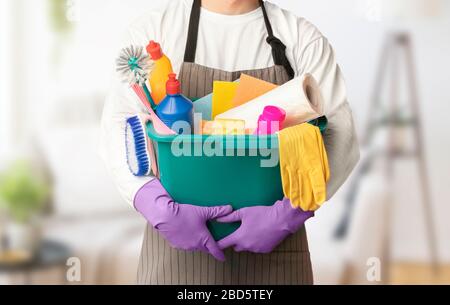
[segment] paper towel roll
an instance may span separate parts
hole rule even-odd
[[[230,110],[217,116],[216,119],[231,119],[244,120],[246,123],[246,128],[256,129],[258,124],[258,119],[266,106],[271,105],[279,107],[286,111],[287,117],[284,126],[288,127],[307,122],[323,116],[323,107],[324,101],[318,84],[311,74],[306,74],[288,82],[281,86],[247,103]]]

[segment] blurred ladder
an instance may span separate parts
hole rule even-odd
[[[388,35],[382,52],[372,97],[363,145],[369,148],[375,135],[379,128],[389,126],[389,141],[386,153],[386,170],[389,181],[393,179],[393,164],[396,158],[405,157],[410,157],[416,160],[418,167],[421,190],[421,199],[426,230],[426,236],[429,249],[430,260],[433,272],[437,272],[438,268],[437,241],[436,233],[433,224],[433,215],[429,180],[424,147],[422,124],[420,114],[416,73],[413,57],[413,49],[409,33],[400,32]],[[400,74],[399,66],[400,60],[405,60],[406,76],[409,98],[409,105],[410,117],[404,117],[398,103],[399,102]],[[408,127],[414,130],[415,151],[405,151],[397,146],[394,129],[399,127]],[[391,70],[390,91],[389,103],[387,111],[383,108],[381,95],[384,83],[387,77],[388,66]],[[390,257],[389,237],[387,237],[385,251],[386,259]],[[390,227],[390,218],[386,222]],[[384,274],[389,274],[389,271],[385,270]],[[389,226],[385,231],[390,232]]]

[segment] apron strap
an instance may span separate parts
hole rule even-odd
[[[272,51],[273,60],[276,65],[280,65],[284,67],[290,79],[294,79],[295,73],[286,55],[286,47],[281,40],[274,35],[273,31],[267,12],[264,1],[263,0],[259,0],[263,13],[264,19],[266,26],[268,34],[267,43],[271,45]]]
[[[294,79],[295,73],[286,55],[286,46],[281,41],[281,40],[274,36],[273,30],[266,9],[265,4],[263,0],[259,0],[263,13],[265,25],[268,33],[267,42],[272,47],[272,54],[275,65],[280,65],[284,67],[290,79]],[[190,18],[188,33],[188,37],[185,51],[184,62],[194,63],[195,61],[198,37],[199,24],[201,8],[201,0],[194,0]]]
[[[201,8],[201,0],[194,0],[190,18],[188,33],[188,37],[185,52],[184,62],[194,63],[195,61],[197,45],[198,37],[199,24]]]

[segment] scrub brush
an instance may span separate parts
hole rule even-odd
[[[125,135],[125,140],[127,159],[128,166],[132,174],[138,177],[147,176],[151,174],[157,175],[156,161],[153,152],[153,147],[145,132],[145,124],[146,120],[140,115],[136,115],[127,119]]]
[[[116,61],[117,66],[116,70],[121,76],[124,82],[129,84],[138,95],[141,95],[137,91],[145,94],[148,104],[144,103],[147,108],[150,106],[153,110],[157,107],[153,100],[146,84],[149,74],[154,70],[154,62],[149,59],[148,55],[144,52],[144,48],[142,47],[130,45],[129,47],[122,49],[119,56]]]

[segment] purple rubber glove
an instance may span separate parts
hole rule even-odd
[[[174,248],[189,251],[200,251],[212,254],[218,260],[225,261],[225,255],[216,242],[210,233],[206,225],[207,221],[228,215],[233,211],[232,206],[207,207],[179,204],[173,201],[158,179],[154,179],[143,187],[136,195],[134,203],[135,207],[148,221],[170,244]]]
[[[304,225],[305,221],[314,216],[314,212],[305,212],[299,209],[294,209],[288,199],[285,199],[272,206],[259,206],[241,209],[234,212],[228,215],[217,219],[217,221],[224,223],[229,223],[242,221],[241,227],[234,233],[218,242],[220,248],[223,249],[233,247],[236,252],[248,251],[254,253],[270,253],[290,235],[295,233]]]

